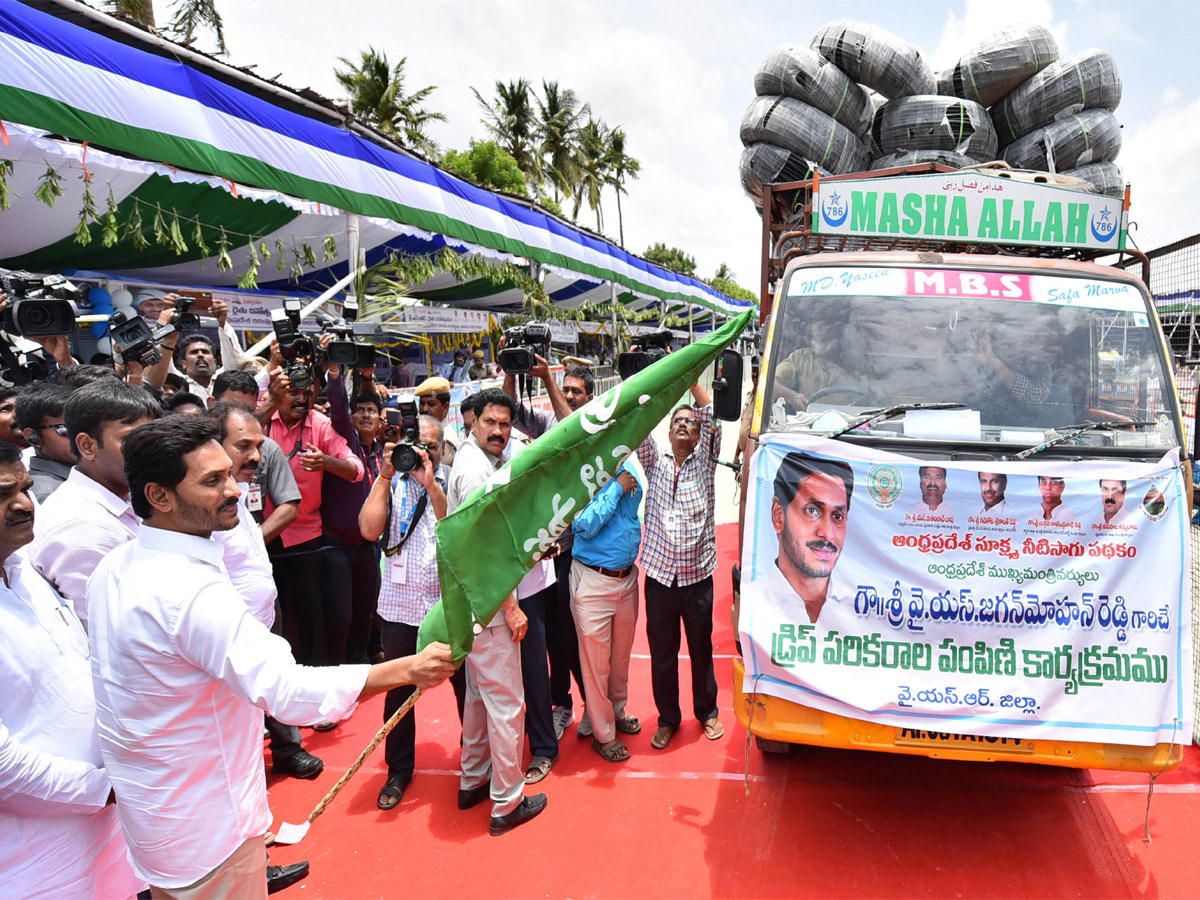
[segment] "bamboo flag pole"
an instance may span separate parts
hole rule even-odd
[[[425,688],[418,688],[384,724],[350,767],[315,807],[303,824],[283,823],[273,843],[282,844],[298,844],[308,831],[309,827],[323,812],[360,768],[368,757],[412,708],[424,692]]]

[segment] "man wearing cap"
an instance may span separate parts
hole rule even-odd
[[[466,351],[460,348],[454,351],[453,361],[439,367],[439,375],[452,383],[459,383],[467,381],[468,360]]]
[[[468,370],[467,375],[470,380],[481,380],[489,377],[493,377],[495,373],[494,368],[489,364],[485,362],[485,355],[483,350],[477,349],[472,354],[474,362]]]
[[[451,406],[451,384],[445,377],[435,376],[426,379],[416,387],[414,394],[419,400],[419,413],[430,415],[443,424],[442,464],[448,467],[452,467],[458,444],[453,427],[447,421]]]

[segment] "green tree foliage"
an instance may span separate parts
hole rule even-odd
[[[166,34],[186,45],[192,44],[200,31],[210,31],[215,40],[218,53],[224,56],[227,52],[222,19],[213,0],[177,0],[171,5],[172,15]],[[136,22],[152,30],[156,30],[156,18],[152,0],[108,0],[106,9],[117,17]]]
[[[712,278],[705,282],[732,299],[748,301],[758,304],[759,300],[758,296],[752,291],[736,283],[736,275],[725,262],[721,262]]]
[[[435,159],[439,156],[439,148],[425,130],[430,122],[447,120],[443,113],[429,111],[424,104],[437,86],[427,86],[410,93],[404,89],[406,57],[391,67],[385,53],[369,47],[360,51],[360,61],[356,64],[345,58],[338,59],[346,68],[333,72],[339,83],[347,92],[350,107],[355,116],[407,147]]]
[[[669,247],[661,242],[657,242],[646,250],[642,255],[645,260],[691,278],[695,276],[696,264],[695,258],[676,247]]]
[[[542,81],[542,97],[537,98],[540,171],[541,181],[550,185],[555,203],[560,202],[562,197],[572,195],[579,172],[579,164],[577,146],[580,121],[590,117],[590,106],[579,102],[573,90],[560,87],[557,81]]]
[[[500,81],[495,82],[496,98],[490,103],[484,99],[478,90],[472,86],[472,91],[484,111],[483,123],[500,148],[513,158],[529,183],[534,184],[538,183],[540,166],[537,159],[538,125],[530,82],[525,79],[518,79],[505,84]]]
[[[525,178],[514,158],[492,141],[478,141],[472,138],[467,151],[450,150],[442,157],[441,166],[447,171],[483,187],[527,196]]]
[[[577,156],[578,175],[574,187],[572,219],[577,219],[583,201],[596,213],[596,232],[602,232],[603,227],[601,203],[603,189],[607,185],[609,173],[607,153],[608,149],[608,127],[602,122],[590,118],[579,130]]]
[[[607,132],[608,146],[606,152],[606,183],[613,188],[616,196],[619,228],[619,245],[624,248],[623,219],[621,208],[621,195],[627,192],[623,186],[628,178],[636,179],[640,172],[640,161],[628,155],[625,151],[626,134],[622,128],[616,127]]]

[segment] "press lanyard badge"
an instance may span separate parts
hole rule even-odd
[[[403,548],[389,558],[389,578],[392,584],[406,585],[407,555],[407,549]]]

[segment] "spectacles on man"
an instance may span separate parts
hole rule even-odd
[[[58,435],[65,438],[69,435],[68,429],[64,422],[60,422],[38,426],[34,429],[39,431],[49,428],[53,428]]]
[[[677,416],[671,420],[671,426],[674,427],[682,424],[692,428],[697,427],[697,419],[693,417],[683,416]]]

